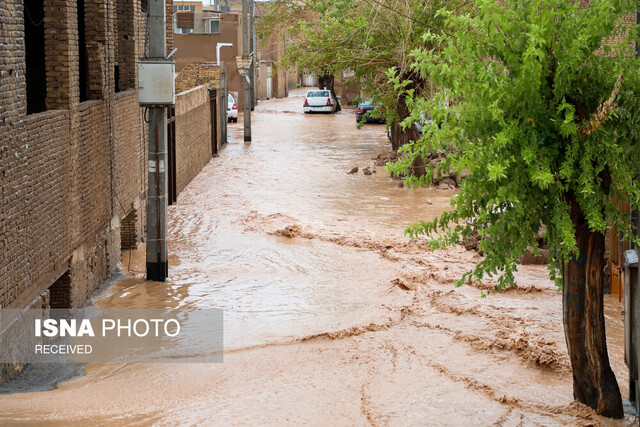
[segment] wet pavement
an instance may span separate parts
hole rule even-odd
[[[99,307],[217,307],[225,309],[225,360],[223,364],[156,364],[88,365],[83,376],[59,383],[54,390],[0,396],[0,423],[107,424],[119,423],[214,424],[467,425],[635,425],[635,420],[609,421],[572,402],[571,376],[562,328],[560,296],[547,277],[545,266],[523,266],[517,276],[517,286],[503,293],[493,293],[491,280],[454,289],[453,282],[481,258],[459,247],[445,251],[427,252],[422,241],[410,242],[401,232],[415,220],[429,220],[448,208],[453,191],[403,188],[372,160],[390,150],[383,125],[355,126],[355,110],[346,108],[336,115],[306,115],[301,112],[303,91],[294,91],[289,98],[261,102],[252,117],[253,142],[243,143],[241,122],[229,125],[230,142],[187,187],[170,210],[170,280],[165,283],[144,282],[144,247],[123,255],[122,270],[126,275],[93,299]],[[607,297],[607,317],[612,363],[625,396],[627,392],[619,302]],[[361,173],[366,165],[377,172],[371,175]],[[346,174],[357,165],[359,173]]]

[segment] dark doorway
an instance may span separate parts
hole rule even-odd
[[[66,309],[71,308],[71,280],[69,271],[67,271],[49,287],[50,304],[50,308],[55,309]]]
[[[175,126],[175,107],[167,107],[167,135],[168,157],[168,204],[171,205],[177,201],[176,167],[176,149]]]
[[[46,94],[47,90],[46,83],[45,50],[44,7],[44,0],[31,0],[24,2],[24,21],[26,76],[27,114],[31,114],[41,112],[46,110]]]

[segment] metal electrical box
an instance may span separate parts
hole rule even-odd
[[[138,70],[138,100],[140,105],[151,106],[166,106],[175,104],[175,81],[174,77],[175,71],[175,60],[152,59],[154,60],[145,60],[137,62]]]

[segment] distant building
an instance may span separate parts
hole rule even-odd
[[[220,60],[225,70],[228,91],[235,97],[241,111],[243,108],[242,83],[235,58],[242,55],[242,2],[238,0],[220,0],[211,6],[192,1],[174,2],[173,8],[177,16],[174,20],[175,39],[174,43],[178,50],[175,55],[176,61],[176,72],[181,73],[186,67],[191,72],[190,64],[216,63],[216,44],[221,43],[232,43],[233,47],[224,47],[220,49]],[[288,90],[297,86],[298,82],[297,71],[288,72],[282,67],[277,67],[274,63],[282,58],[285,47],[284,43],[257,39],[253,42],[256,47],[255,70],[255,95],[257,99],[279,98],[287,96]],[[257,5],[254,12],[258,19],[263,6]],[[219,12],[229,6],[230,13]],[[189,18],[181,18],[181,14],[187,16]]]

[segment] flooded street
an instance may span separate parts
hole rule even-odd
[[[93,299],[95,306],[113,308],[224,308],[225,355],[223,364],[88,364],[84,375],[58,384],[56,390],[0,395],[0,424],[55,424],[68,425],[130,423],[186,424],[443,425],[637,425],[633,418],[612,422],[573,402],[571,374],[562,326],[561,298],[543,266],[521,266],[516,287],[496,294],[492,279],[455,289],[454,281],[481,259],[477,253],[458,247],[445,251],[427,252],[421,240],[411,242],[402,231],[414,221],[431,219],[449,207],[449,199],[456,192],[434,189],[406,190],[372,159],[390,150],[383,124],[355,127],[355,111],[347,108],[335,115],[303,115],[303,91],[297,90],[287,98],[261,102],[252,117],[253,142],[243,143],[241,122],[229,125],[230,142],[181,193],[177,204],[170,207],[170,279],[165,284],[144,281],[144,247],[123,256],[121,271],[127,275]],[[606,298],[610,358],[624,397],[628,397],[626,369],[623,358],[623,327],[620,302]],[[377,172],[367,176],[361,172],[366,165]],[[360,171],[347,175],[354,166]]]

